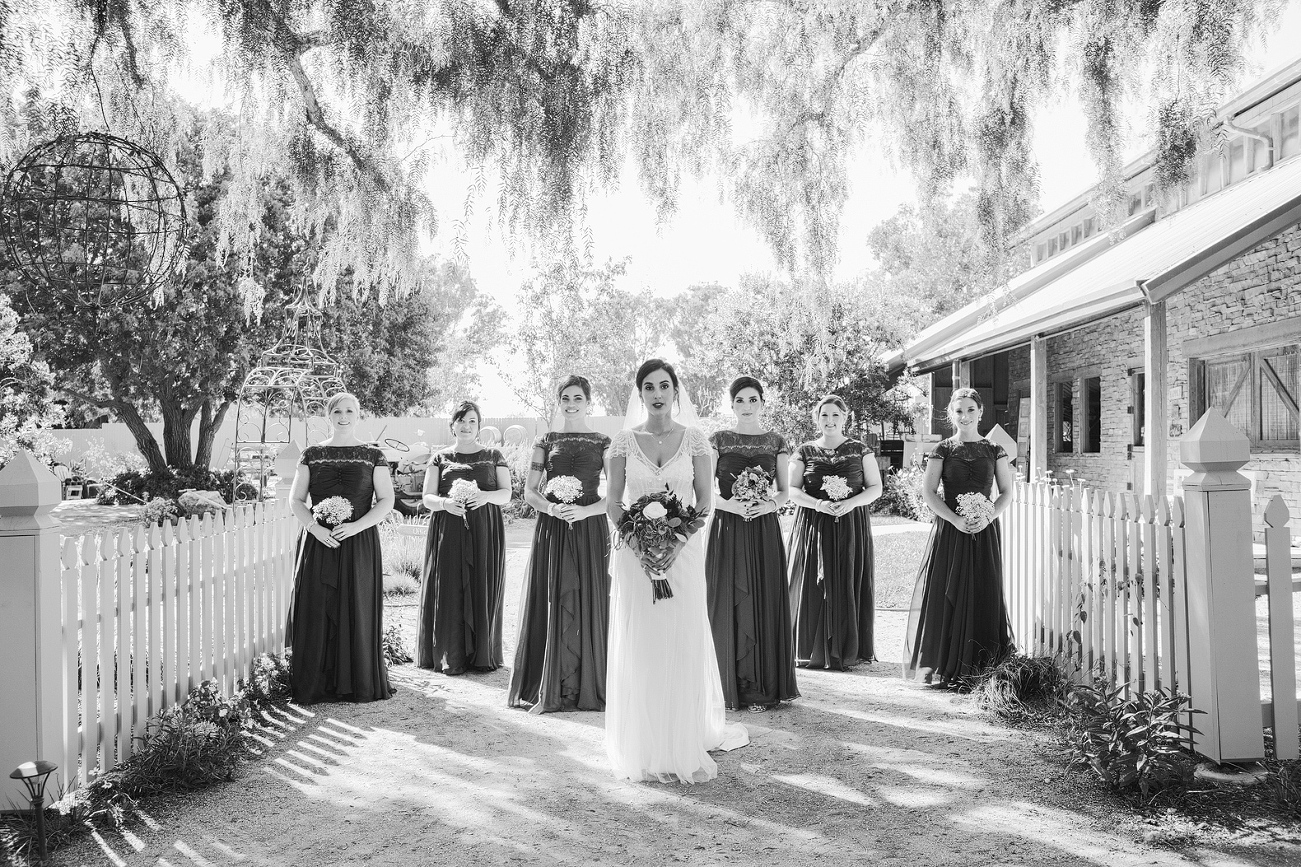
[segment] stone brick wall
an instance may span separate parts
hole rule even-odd
[[[1175,490],[1181,474],[1178,439],[1190,426],[1189,361],[1184,352],[1184,341],[1218,335],[1242,328],[1296,318],[1297,341],[1301,343],[1301,227],[1294,227],[1230,262],[1168,300],[1167,305],[1170,490]],[[1049,468],[1060,478],[1070,469],[1089,485],[1114,490],[1132,490],[1133,473],[1143,471],[1132,452],[1134,392],[1130,370],[1142,370],[1143,318],[1141,309],[1132,309],[1047,341],[1047,361],[1050,384],[1070,373],[1074,379],[1075,441],[1082,443],[1080,375],[1101,375],[1102,401],[1101,450],[1098,454],[1060,453],[1051,450],[1058,412],[1055,390],[1050,389],[1048,408],[1050,439]],[[1301,453],[1256,454],[1244,470],[1255,481],[1254,498],[1258,513],[1273,494],[1283,494],[1295,516],[1301,516]],[[1017,350],[1008,374],[1013,388],[1018,379],[1029,379],[1028,350]]]

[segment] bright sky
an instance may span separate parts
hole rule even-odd
[[[709,182],[684,185],[680,211],[669,225],[657,228],[654,211],[640,194],[632,169],[626,170],[619,189],[588,203],[596,260],[629,257],[628,284],[669,296],[693,284],[711,282],[734,285],[742,274],[774,269],[774,259],[756,232],[743,225]],[[1041,202],[1044,213],[1088,189],[1096,181],[1096,171],[1084,148],[1085,119],[1076,101],[1068,96],[1042,113],[1036,121],[1035,154],[1041,170]],[[910,176],[871,154],[852,168],[852,194],[842,224],[842,242],[837,278],[851,277],[872,265],[863,239],[873,226],[895,213],[902,204],[916,201]],[[530,262],[523,255],[514,255],[480,213],[480,223],[470,232],[469,262],[480,289],[490,293],[509,310],[517,288],[530,271]],[[1301,55],[1301,0],[1289,0],[1272,34],[1255,51],[1240,85],[1244,86]],[[447,225],[458,215],[469,179],[444,170],[434,174],[431,190]],[[523,410],[491,365],[482,369],[485,413],[506,416]],[[1143,119],[1138,113],[1131,121],[1137,128],[1125,155],[1127,161],[1142,154],[1149,144],[1138,136]],[[448,234],[435,247],[446,251]]]

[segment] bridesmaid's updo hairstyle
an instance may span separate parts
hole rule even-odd
[[[557,397],[563,396],[564,391],[569,388],[574,386],[578,386],[584,394],[586,400],[591,401],[591,388],[589,380],[585,377],[581,375],[574,374],[565,378],[559,385],[557,391]]]
[[[461,402],[453,413],[449,422],[449,428],[466,417],[471,412],[475,413],[478,425],[482,428],[483,418],[483,414],[478,404],[473,401],[466,400]]]
[[[728,389],[730,397],[734,400],[741,391],[748,388],[752,388],[757,391],[761,400],[765,399],[764,391],[762,383],[752,376],[744,375],[733,380]]]
[[[332,395],[327,402],[325,410],[325,414],[327,418],[339,404],[345,400],[352,400],[360,412],[360,403],[356,396],[351,393],[344,391]]]
[[[963,399],[970,399],[983,411],[984,407],[982,397],[977,389],[966,387],[954,389],[947,405],[946,410],[947,420],[955,432],[958,426],[953,416],[952,409],[957,402]]]
[[[636,387],[639,392],[647,376],[658,370],[664,370],[668,375],[676,392],[680,387],[679,380],[673,365],[664,359],[652,358],[643,362],[637,370],[635,379]]]
[[[816,422],[823,407],[828,404],[832,404],[836,406],[847,416],[849,411],[847,404],[842,398],[834,394],[828,394],[821,398],[814,408],[812,414],[812,419]]]

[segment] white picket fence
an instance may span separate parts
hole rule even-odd
[[[1218,626],[1198,620],[1204,613],[1189,606],[1184,504],[1181,498],[1156,498],[1035,482],[1018,482],[1014,501],[1002,518],[1005,594],[1018,647],[1029,655],[1054,655],[1066,662],[1077,678],[1121,689],[1127,694],[1161,688],[1191,694],[1190,641],[1201,640]],[[1266,511],[1267,580],[1261,592],[1269,594],[1270,628],[1268,662],[1274,702],[1264,702],[1262,724],[1273,727],[1278,710],[1276,743],[1296,756],[1297,708],[1291,704],[1296,694],[1296,651],[1287,506],[1277,496]]]
[[[229,696],[237,680],[245,677],[256,654],[283,651],[297,527],[286,497],[269,503],[234,507],[222,513],[146,529],[142,526],[61,538],[60,591],[62,610],[62,762],[68,780],[83,784],[95,773],[106,771],[128,758],[150,717],[183,700],[191,688],[211,679]]]

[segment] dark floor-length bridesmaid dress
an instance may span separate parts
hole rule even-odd
[[[911,607],[905,645],[905,677],[928,683],[962,686],[1009,654],[1013,648],[1009,618],[1004,598],[1002,580],[1001,529],[998,519],[976,535],[966,533],[936,516],[919,573]],[[973,492],[991,496],[998,459],[1007,457],[1002,447],[986,440],[966,442],[951,438],[938,443],[928,460],[942,460],[943,493],[946,504],[956,511],[958,496]]]
[[[710,620],[727,708],[766,707],[798,697],[790,605],[786,583],[787,559],[777,514],[766,514],[746,521],[742,516],[717,509],[712,516],[706,556],[706,583]],[[790,454],[785,438],[773,432],[751,435],[723,430],[709,438],[718,455],[715,477],[722,497],[730,498],[736,476],[748,467],[759,467],[775,478],[778,454]]]
[[[610,584],[609,567],[610,537],[606,516],[602,513],[571,524],[554,516],[539,513],[524,579],[520,612],[520,627],[508,695],[509,706],[529,706],[534,713],[576,710],[603,711],[605,704],[607,636]],[[535,443],[543,453],[547,481],[570,475],[582,484],[582,494],[574,503],[583,507],[598,502],[601,469],[610,438],[596,432],[548,432]]]
[[[417,665],[453,674],[494,670],[503,664],[502,633],[504,569],[504,525],[500,506],[488,503],[461,516],[440,510],[433,513],[430,521],[422,580],[417,635]],[[456,479],[471,479],[484,491],[497,489],[497,468],[506,465],[502,452],[490,447],[471,454],[460,454],[450,447],[435,454],[431,462],[439,467],[439,496],[447,497]]]
[[[842,670],[861,662],[874,660],[874,564],[870,520],[867,508],[856,508],[838,517],[800,506],[792,529],[790,547],[790,596],[795,622],[795,651],[798,666]],[[823,480],[834,475],[845,480],[853,497],[864,490],[863,458],[872,454],[863,443],[849,438],[833,449],[809,443],[800,446],[794,458],[804,463],[803,490],[814,498],[831,499],[823,488]]]
[[[377,528],[370,526],[331,549],[306,532],[300,537],[286,640],[291,650],[291,682],[294,701],[301,704],[329,701],[366,702],[390,697],[392,693],[381,646],[383,603],[381,548]],[[300,461],[309,471],[309,493],[312,505],[336,496],[350,500],[353,518],[360,518],[372,508],[374,500],[373,474],[375,466],[387,466],[382,451],[368,446],[336,446],[312,445],[303,451]]]

